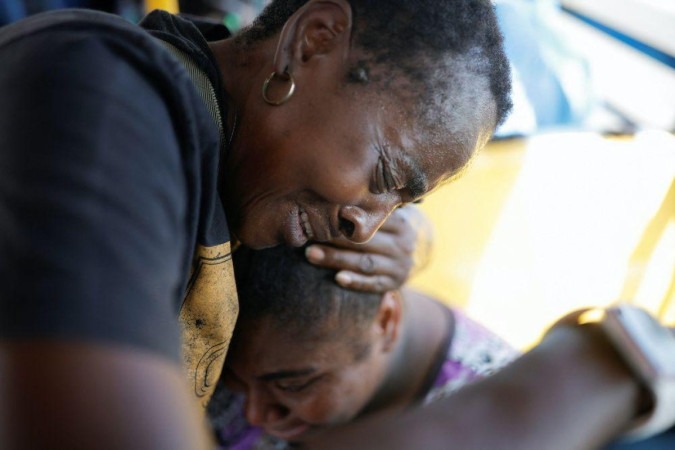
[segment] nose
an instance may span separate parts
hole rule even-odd
[[[371,239],[376,232],[382,225],[398,204],[392,202],[385,205],[380,205],[376,208],[364,208],[357,206],[343,206],[338,213],[339,219],[340,230],[346,238],[355,243],[364,243]]]
[[[264,427],[284,419],[290,413],[289,409],[275,401],[276,400],[262,389],[253,388],[248,390],[244,408],[246,420],[251,424],[258,427]]]

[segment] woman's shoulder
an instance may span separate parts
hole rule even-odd
[[[0,30],[0,46],[29,36],[48,32],[52,33],[75,34],[84,32],[94,38],[98,32],[104,33],[109,32],[116,33],[120,36],[131,35],[141,36],[146,34],[141,28],[116,15],[93,10],[75,9],[60,9],[34,15],[3,27]]]
[[[71,80],[73,85],[80,82],[98,85],[98,91],[111,97],[126,94],[123,84],[129,82],[119,75],[123,67],[129,67],[142,78],[145,83],[164,96],[180,89],[175,80],[180,67],[156,38],[140,27],[112,14],[89,10],[68,9],[51,11],[31,16],[0,29],[0,59],[7,62],[13,71],[29,70],[36,74],[50,74],[60,70],[72,75],[66,80]]]
[[[520,353],[503,339],[483,325],[471,318],[464,312],[457,308],[449,308],[454,318],[454,326],[453,335],[447,350],[446,359],[439,372],[433,387],[426,397],[426,403],[446,396],[465,385],[485,377],[505,366],[518,357]]]
[[[470,317],[464,312],[456,308],[452,308],[452,312],[455,319],[455,332],[448,353],[449,359],[463,362],[474,370],[477,374],[485,376],[507,364],[518,356],[519,352],[505,340],[483,325]]]
[[[23,55],[36,55],[30,62],[37,70],[42,69],[41,60],[46,59],[48,64],[54,64],[67,62],[79,70],[99,64],[102,74],[115,72],[107,65],[121,63],[133,66],[148,79],[163,79],[158,85],[171,86],[178,64],[151,32],[116,15],[93,10],[73,9],[64,9],[41,13],[0,28],[0,51],[6,50],[5,56],[19,53]]]

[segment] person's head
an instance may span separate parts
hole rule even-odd
[[[245,412],[249,422],[282,439],[296,441],[323,429],[352,420],[369,404],[388,373],[388,362],[398,339],[402,315],[402,305],[397,293],[375,294],[345,290],[334,282],[334,272],[308,264],[299,250],[283,246],[255,252],[245,248],[236,251],[234,263],[240,302],[240,314],[223,372],[229,387],[246,395]]]
[[[252,25],[233,39],[239,64],[231,70],[244,70],[248,74],[225,86],[235,99],[238,124],[226,170],[225,192],[229,218],[235,234],[247,245],[258,248],[280,244],[301,245],[308,239],[322,241],[341,235],[359,243],[368,240],[396,206],[413,201],[457,173],[487,140],[509,110],[509,70],[491,0],[308,0],[273,0]],[[278,106],[271,103],[283,100],[294,82],[295,92]],[[261,87],[272,76],[264,90],[268,103],[261,94]]]

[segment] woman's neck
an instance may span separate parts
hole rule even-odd
[[[235,38],[229,38],[221,41],[209,42],[209,46],[217,64],[226,96],[221,100],[224,104],[227,114],[224,120],[224,128],[227,139],[225,149],[220,161],[221,171],[218,190],[226,205],[231,204],[228,199],[232,188],[224,183],[233,181],[232,172],[238,166],[245,154],[245,147],[240,141],[238,131],[246,127],[247,115],[251,103],[259,99],[261,86],[273,58],[274,51],[271,40],[264,41],[244,50],[235,42]],[[227,215],[232,219],[232,213]]]
[[[234,37],[219,41],[210,42],[209,46],[217,63],[221,75],[224,88],[235,109],[243,109],[249,98],[253,95],[257,95],[260,88],[258,80],[261,76],[263,80],[265,74],[271,70],[274,53],[274,43],[270,40],[264,41],[245,49],[236,44]]]
[[[432,371],[436,366],[438,355],[445,355],[445,349],[440,346],[446,346],[448,333],[452,334],[454,330],[454,322],[452,315],[443,313],[444,306],[429,297],[411,290],[401,290],[400,294],[403,305],[403,320],[400,337],[391,355],[385,378],[366,408],[362,411],[361,415],[388,410],[403,410],[419,400],[420,394]]]

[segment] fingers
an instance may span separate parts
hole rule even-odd
[[[385,222],[380,229],[380,231],[397,234],[413,235],[410,237],[414,237],[414,222],[416,222],[419,215],[421,214],[415,206],[405,206],[397,209],[393,212]]]
[[[363,274],[347,271],[340,271],[336,276],[336,282],[343,287],[361,291],[377,293],[383,293],[387,291],[397,289],[400,284],[392,277],[385,275],[361,275]]]
[[[330,248],[336,247],[346,249],[362,252],[370,252],[384,254],[390,254],[395,252],[400,239],[397,234],[385,231],[381,229],[366,243],[355,243],[344,238],[338,238],[324,244],[313,244],[312,247],[316,246],[325,247],[330,246]]]
[[[307,248],[318,248],[324,251],[324,253],[331,253],[335,251],[342,251],[367,254],[371,253],[397,259],[403,254],[413,253],[406,248],[409,247],[398,240],[395,235],[378,232],[370,241],[364,244],[354,244],[356,243],[343,244],[343,242],[333,242],[322,244],[314,244]]]
[[[360,251],[354,251],[326,246],[314,245],[306,249],[306,255],[309,261],[320,266],[339,270],[335,278],[337,283],[346,288],[370,292],[381,293],[398,288],[405,282],[410,268],[410,264],[403,264],[398,260],[389,256],[372,253],[364,253]]]
[[[416,247],[419,219],[424,217],[420,211],[413,207],[404,207],[396,210],[368,243],[357,244],[345,239],[334,240],[327,244],[313,244],[306,249],[306,257],[312,263],[319,266],[339,270],[335,280],[343,287],[371,292],[382,292],[398,288],[406,281],[413,267]]]
[[[389,256],[375,253],[344,249],[321,245],[312,245],[306,249],[306,257],[312,263],[322,267],[351,272],[358,272],[366,276],[373,275],[384,275],[397,278],[397,279],[404,278],[409,268]]]

